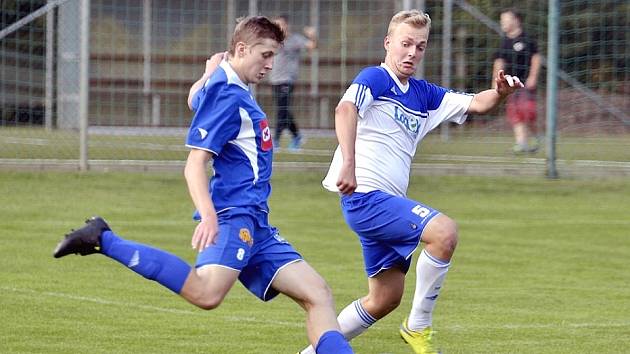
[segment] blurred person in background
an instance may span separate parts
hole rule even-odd
[[[288,129],[292,135],[292,139],[289,144],[289,150],[299,150],[303,144],[304,140],[295,121],[291,108],[292,97],[295,83],[298,79],[299,75],[299,67],[301,56],[306,48],[309,52],[317,47],[317,33],[315,28],[311,27],[305,27],[302,34],[292,32],[289,24],[287,15],[281,15],[274,18],[274,22],[279,25],[286,34],[286,38],[283,46],[275,57],[274,64],[274,68],[270,74],[269,80],[272,85],[274,101],[276,108],[276,123],[274,139],[274,146],[280,149],[280,140],[284,130]]]
[[[500,48],[495,54],[493,69],[495,75],[500,69],[508,72],[524,80],[525,88],[508,98],[506,106],[506,116],[513,129],[515,141],[513,152],[517,154],[526,153],[534,153],[538,150],[539,144],[536,125],[537,112],[536,97],[536,91],[541,64],[541,60],[536,41],[524,32],[522,26],[523,17],[518,10],[512,8],[501,11],[500,16],[500,25],[504,34]]]

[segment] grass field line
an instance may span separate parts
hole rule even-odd
[[[123,307],[128,307],[151,311],[179,314],[192,315],[199,315],[200,313],[192,311],[160,307],[126,302],[115,301],[92,297],[88,297],[69,294],[56,292],[42,291],[38,291],[30,289],[22,289],[11,287],[0,286],[1,290],[8,292],[20,293],[25,295],[44,296],[89,302],[93,303]]]
[[[471,219],[467,219],[460,217],[458,220],[458,224],[474,225],[489,225],[491,226],[502,225],[518,227],[525,226],[531,226],[534,222],[536,226],[553,225],[597,225],[601,226],[614,225],[630,225],[630,220],[609,220],[603,221],[595,219],[587,220],[579,219],[581,220],[565,220],[567,219],[560,220],[552,218],[546,220],[538,218],[527,220],[512,220],[490,219],[483,220]]]
[[[56,292],[43,291],[38,291],[30,289],[23,289],[12,287],[0,286],[0,290],[37,297],[44,296],[102,304],[127,308],[133,308],[150,311],[196,316],[208,316],[206,311],[197,311],[185,310],[139,304],[131,302],[116,301],[93,297],[88,297]],[[630,327],[630,320],[623,321],[593,322],[584,322],[574,323],[563,321],[559,323],[499,324],[499,323],[484,325],[467,326],[457,325],[449,325],[441,326],[442,329],[454,331],[483,330],[518,330],[556,328],[595,328]],[[272,320],[268,318],[261,319],[250,317],[228,315],[222,316],[222,320],[234,322],[243,322],[278,325],[287,327],[302,328],[303,322],[295,322]],[[382,330],[390,330],[386,328],[379,328]]]
[[[545,165],[546,159],[542,158],[487,156],[453,155],[441,154],[425,154],[419,153],[420,157],[427,160],[455,162],[472,162],[495,163],[502,164],[509,163],[522,164]],[[92,141],[88,144],[92,147],[106,147],[120,149],[128,149],[158,151],[186,151],[190,150],[182,144],[168,144],[135,142],[110,142]],[[577,160],[568,160],[558,159],[556,163],[566,165],[596,167],[609,167],[626,168],[630,169],[630,162],[624,161]],[[5,143],[42,146],[53,145],[59,144],[53,139],[32,138],[0,137],[0,141]],[[277,153],[288,153],[294,155],[319,156],[322,157],[332,157],[334,150],[326,149],[301,149],[298,151],[291,151],[284,148],[277,148]]]
[[[457,176],[484,176],[489,177],[512,176],[524,176],[539,177],[544,175],[545,167],[544,161],[542,159],[537,163],[519,163],[515,161],[511,163],[496,163],[470,162],[466,163],[446,162],[422,162],[412,163],[411,169],[412,175],[442,176],[446,175]],[[560,176],[572,178],[615,177],[625,178],[630,177],[630,162],[578,161],[564,162],[560,159],[557,163]],[[136,172],[180,172],[184,166],[185,161],[181,160],[112,160],[92,159],[88,162],[90,170],[104,172],[113,171]],[[75,159],[14,159],[0,158],[0,170],[59,171],[79,171],[79,161]],[[295,171],[304,172],[308,171],[324,173],[330,167],[330,162],[282,161],[277,161],[273,163],[275,171]]]
[[[147,305],[129,302],[110,300],[94,297],[89,297],[70,294],[57,292],[43,291],[38,291],[31,289],[23,289],[12,287],[0,286],[0,290],[10,292],[21,294],[28,296],[39,297],[43,296],[88,302],[93,303],[128,308],[135,308],[141,310],[195,316],[208,316],[208,312],[200,310],[196,311],[190,310],[186,310]],[[299,328],[303,327],[303,323],[298,323],[285,321],[269,320],[268,318],[262,319],[229,315],[227,316],[221,316],[221,319],[233,322],[246,322],[271,324]]]
[[[458,224],[478,226],[496,226],[507,225],[516,227],[531,226],[534,221],[537,226],[554,225],[593,225],[597,226],[616,225],[624,226],[625,225],[630,225],[630,220],[607,220],[591,219],[587,220],[581,219],[565,219],[559,220],[553,217],[546,219],[537,218],[532,220],[516,220],[494,219],[486,219],[482,220],[473,218],[467,219],[461,216],[458,220]],[[120,220],[116,222],[118,227],[141,226],[145,227],[164,226],[194,226],[196,222],[192,218],[188,219],[159,219],[148,221],[128,221]],[[23,220],[16,220],[11,223],[16,225],[31,226],[33,221]],[[66,222],[57,220],[48,222],[47,226],[56,226],[61,227],[67,225]],[[326,191],[322,189],[322,193],[330,193]],[[273,209],[270,217],[273,219]],[[342,216],[340,211],[339,217],[341,220]]]

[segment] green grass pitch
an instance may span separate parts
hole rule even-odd
[[[268,303],[261,302],[237,284],[219,309],[208,312],[197,309],[177,296],[100,255],[54,259],[51,254],[58,240],[71,228],[80,226],[87,215],[102,214],[119,235],[171,251],[192,263],[196,254],[189,246],[194,225],[191,220],[192,206],[181,174],[79,173],[34,173],[0,172],[0,307],[1,311],[0,344],[1,353],[295,353],[306,344],[302,309],[283,296]],[[630,349],[630,181],[619,180],[563,180],[413,176],[409,196],[438,208],[459,222],[460,242],[433,317],[443,353],[627,353]],[[367,291],[358,241],[343,223],[336,196],[320,188],[321,174],[276,173],[273,183],[271,222],[328,281],[333,290],[338,310]],[[415,272],[409,273],[403,305],[352,343],[357,353],[410,353],[396,332],[399,324],[409,311],[415,280]]]

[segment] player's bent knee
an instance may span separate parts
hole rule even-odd
[[[212,310],[218,308],[220,304],[221,304],[223,299],[219,299],[210,299],[204,300],[198,303],[197,306],[202,309],[205,310]]]
[[[430,234],[429,239],[444,252],[450,254],[454,252],[458,242],[458,228],[456,223],[453,219],[443,216],[435,220],[437,222],[430,224]]]
[[[393,311],[399,306],[401,302],[401,298],[399,297],[397,298],[395,297],[387,299],[382,305],[382,309],[387,313],[389,313]]]
[[[222,302],[225,296],[220,294],[209,294],[202,294],[190,300],[192,303],[201,309],[206,310],[212,310],[218,308]]]
[[[322,280],[321,282],[312,286],[308,291],[307,296],[304,300],[304,305],[307,307],[319,306],[320,305],[329,306],[334,303],[333,297],[331,289],[326,282]]]
[[[448,227],[444,232],[444,236],[442,238],[442,245],[444,249],[452,253],[455,249],[457,245],[458,241],[458,236],[457,227],[454,221],[452,227]]]
[[[402,297],[391,294],[391,296],[382,296],[376,297],[370,296],[366,297],[365,302],[365,307],[368,312],[374,317],[378,319],[382,318],[396,309],[400,305]]]

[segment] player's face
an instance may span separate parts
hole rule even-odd
[[[425,27],[419,28],[404,23],[398,25],[389,36],[385,37],[384,45],[386,52],[385,62],[388,66],[396,75],[402,83],[406,83],[409,77],[413,76],[420,61],[424,56],[428,41],[429,30]]]
[[[268,72],[272,70],[274,57],[280,47],[279,43],[277,41],[266,38],[265,39],[261,39],[251,45],[247,45],[244,49],[243,55],[240,67],[240,75],[246,84],[260,82]]]

